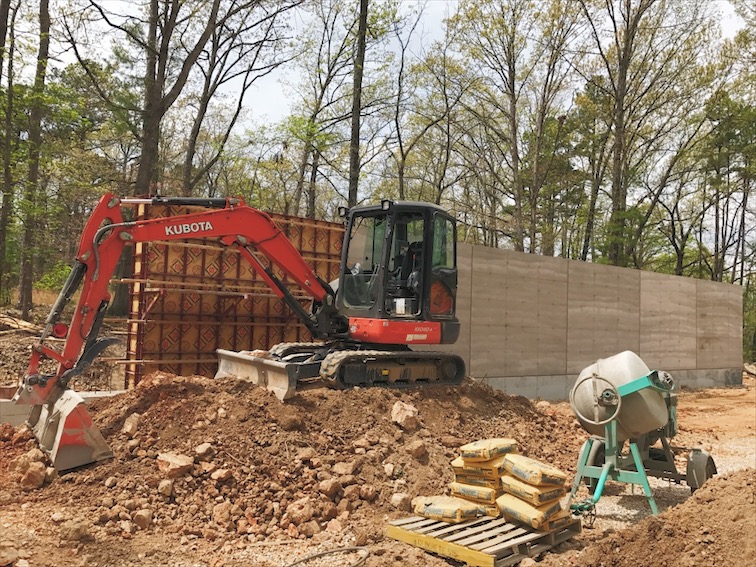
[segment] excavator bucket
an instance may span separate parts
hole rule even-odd
[[[314,376],[313,371],[319,371],[319,365],[308,364],[275,360],[269,355],[268,351],[242,351],[236,352],[223,349],[217,349],[219,364],[215,378],[235,377],[263,387],[274,393],[279,400],[284,401],[294,396],[300,379]]]
[[[56,471],[64,471],[113,457],[113,454],[98,428],[94,424],[83,399],[79,394],[71,390],[64,390],[55,402],[32,405],[27,424],[31,427],[40,447],[49,457]],[[22,386],[14,397],[16,403],[24,404],[29,402],[24,400],[24,387]]]

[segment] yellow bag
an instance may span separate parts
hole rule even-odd
[[[467,463],[471,462],[488,461],[498,456],[508,453],[517,452],[517,443],[514,439],[502,438],[493,438],[491,439],[485,439],[466,444],[460,447],[461,456]]]
[[[565,473],[555,467],[540,462],[522,455],[508,454],[504,456],[505,460],[504,466],[506,471],[515,477],[523,481],[532,485],[561,485],[565,484],[567,477]]]
[[[486,478],[494,480],[504,474],[504,460],[508,455],[505,454],[488,461],[474,462],[467,462],[462,457],[458,457],[452,461],[451,465],[455,474],[468,477],[470,476]]]
[[[570,522],[572,518],[571,513],[569,509],[561,510],[549,518],[542,524],[541,529],[548,531],[553,531],[558,529],[564,526]]]
[[[461,482],[453,482],[448,485],[452,495],[476,502],[486,504],[495,504],[496,498],[501,495],[501,491],[497,489],[460,483]]]
[[[495,479],[480,477],[463,475],[455,474],[455,482],[473,486],[491,488],[495,489],[501,494],[502,488],[501,477],[496,477]]]
[[[561,498],[566,492],[564,485],[546,485],[536,486],[529,484],[509,475],[503,475],[501,478],[503,491],[519,498],[536,506]]]
[[[510,494],[505,494],[497,498],[496,502],[501,513],[508,519],[518,521],[537,529],[549,519],[561,510],[559,500],[536,507]]]
[[[441,495],[437,496],[421,497],[417,499],[414,509],[414,514],[424,517],[454,523],[458,523],[463,521],[481,516],[486,515],[486,507],[463,499],[451,496]]]

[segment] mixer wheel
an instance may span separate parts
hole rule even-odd
[[[707,480],[711,478],[716,474],[717,474],[717,470],[715,465],[713,459],[709,458],[706,463],[705,472],[705,479]],[[691,485],[690,489],[692,494],[698,489]]]

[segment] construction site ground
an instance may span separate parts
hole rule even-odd
[[[408,498],[442,493],[453,477],[450,464],[461,444],[487,437],[513,437],[519,442],[521,452],[574,474],[580,447],[587,435],[574,418],[567,402],[552,403],[505,395],[469,379],[462,386],[399,391],[375,388],[344,391],[311,388],[283,404],[267,391],[239,381],[176,376],[157,373],[122,395],[92,401],[91,413],[114,452],[114,458],[52,479],[40,488],[27,489],[19,483],[18,458],[37,446],[25,429],[0,425],[0,565],[169,566],[287,566],[312,554],[338,548],[363,547],[369,551],[366,566],[445,566],[458,564],[385,537],[386,522],[409,515]],[[594,526],[537,559],[539,566],[750,566],[756,562],[756,393],[754,378],[745,373],[743,387],[679,392],[677,447],[702,447],[713,455],[720,473],[691,497],[688,486],[651,481],[662,514],[654,518],[641,491],[610,482],[599,504]],[[28,358],[27,335],[20,332],[0,335],[0,366],[3,378],[22,375]],[[392,421],[392,409],[399,400],[418,409],[419,425],[403,428]],[[195,463],[171,480],[159,466],[167,453],[186,456]],[[357,551],[311,559],[301,565],[339,567],[359,562]],[[680,451],[678,467],[684,470],[685,452]]]

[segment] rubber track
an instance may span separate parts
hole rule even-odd
[[[404,351],[353,350],[342,350],[328,354],[321,363],[320,377],[322,381],[332,387],[341,389],[361,385],[359,384],[344,384],[340,379],[340,368],[352,359],[362,364],[373,364],[382,360],[393,361],[401,359],[410,365],[413,360],[423,363],[447,358],[451,360],[458,359],[456,355],[440,352]],[[437,377],[434,381],[398,382],[383,381],[364,384],[366,386],[380,386],[394,388],[415,387],[425,385],[458,385],[464,377],[464,372],[459,378],[449,379],[441,379]]]

